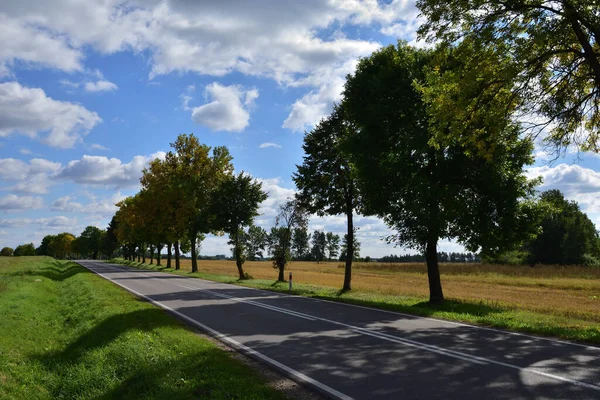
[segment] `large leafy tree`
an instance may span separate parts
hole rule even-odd
[[[433,56],[431,51],[414,49],[400,42],[397,47],[389,46],[360,61],[354,74],[348,77],[344,93],[346,114],[357,127],[346,141],[345,147],[356,170],[365,213],[379,215],[394,232],[387,240],[423,251],[426,257],[431,303],[442,302],[444,298],[440,278],[437,256],[437,242],[444,238],[454,238],[471,250],[494,251],[515,240],[529,223],[522,211],[519,200],[532,194],[533,186],[523,174],[523,165],[533,162],[531,141],[521,139],[519,128],[498,120],[503,126],[502,134],[494,136],[493,150],[483,157],[470,153],[458,142],[435,147],[430,144],[434,132],[426,104],[418,87],[425,80],[426,70]]]
[[[267,244],[267,232],[261,227],[253,225],[250,225],[245,235],[245,239],[246,257],[249,261],[255,261],[263,257],[263,253]]]
[[[361,245],[357,238],[355,234],[352,237],[353,242],[351,246],[352,254],[351,258],[354,260],[358,260],[360,257],[360,249]],[[342,241],[340,253],[340,260],[345,260],[348,258],[349,240],[348,236],[349,235],[345,234]]]
[[[222,181],[219,188],[215,193],[215,197],[213,201],[215,218],[216,219],[215,226],[222,228],[224,232],[229,233],[230,243],[233,247],[233,252],[239,276],[241,280],[246,278],[242,267],[246,257],[246,242],[244,239],[244,227],[251,225],[255,217],[258,216],[258,209],[261,203],[267,198],[267,194],[263,191],[261,183],[255,180],[250,176],[243,173],[239,174],[228,177]]]
[[[3,247],[0,251],[0,256],[13,256],[14,252],[14,251],[12,248],[8,247]]]
[[[594,224],[579,208],[576,202],[566,200],[561,192],[557,190],[550,190],[542,193],[540,200],[548,205],[547,210],[542,219],[541,223],[542,231],[528,247],[532,253],[533,261],[548,264],[582,264],[586,255],[598,257],[600,249],[600,240]]]
[[[285,281],[285,267],[291,259],[291,245],[292,233],[294,229],[299,228],[306,229],[308,218],[307,212],[297,200],[290,199],[280,206],[278,214],[276,218],[276,225],[271,230],[269,237],[269,247],[273,260],[273,267],[278,270],[278,281],[282,282]]]
[[[222,146],[213,148],[200,143],[197,137],[193,135],[180,134],[171,146],[174,150],[167,153],[165,161],[174,172],[171,176],[171,184],[178,188],[178,194],[183,200],[182,208],[176,212],[182,212],[187,218],[187,236],[191,244],[191,252],[192,272],[197,272],[197,265],[196,242],[199,234],[208,234],[219,230],[218,223],[213,212],[213,202],[216,192],[223,181],[233,173],[232,158],[227,148]]]
[[[293,179],[298,189],[297,198],[309,212],[322,216],[344,214],[347,220],[347,234],[352,237],[354,233],[353,220],[353,214],[359,206],[359,196],[352,165],[342,150],[342,143],[355,132],[355,127],[345,116],[344,107],[336,106],[332,114],[323,120],[311,131],[305,135],[303,147],[305,154],[302,165],[297,166],[297,171],[294,175]],[[343,290],[351,290],[352,257],[348,257],[346,261]],[[351,245],[354,240],[350,240]]]
[[[36,254],[36,250],[32,242],[28,244],[25,244],[17,246],[14,251],[14,256],[35,256]]]
[[[115,217],[113,216],[106,230],[106,234],[102,238],[100,247],[102,252],[110,259],[119,246],[119,242],[116,233],[117,225],[118,223]]]
[[[81,234],[78,240],[78,249],[79,253],[83,255],[90,256],[94,259],[98,259],[98,254],[100,250],[101,243],[101,239],[103,231],[95,226],[87,226]]]
[[[143,187],[153,199],[154,208],[152,210],[152,223],[155,236],[158,243],[167,245],[167,268],[171,267],[173,243],[175,245],[175,268],[179,269],[180,265],[179,254],[179,241],[186,233],[188,224],[190,207],[185,207],[186,203],[185,196],[180,196],[180,187],[177,180],[177,168],[176,157],[168,160],[154,159],[144,171],[140,181]]]
[[[49,249],[51,254],[54,258],[63,259],[67,258],[72,254],[73,250],[72,245],[75,240],[75,236],[70,233],[64,232],[56,235],[50,243]]]
[[[325,232],[316,230],[312,235],[312,242],[311,255],[313,260],[319,263],[324,260],[326,253],[326,236]]]
[[[306,228],[307,227],[298,227],[293,230],[292,241],[292,253],[293,259],[298,260],[307,260],[309,257],[309,253],[310,247],[309,243],[311,236]]]
[[[340,236],[332,233],[333,232],[327,232],[326,237],[326,245],[327,255],[328,261],[330,261],[338,256],[339,249],[340,245]]]
[[[470,59],[470,79],[462,81],[468,85],[479,85],[479,93],[475,94],[463,91],[459,81],[450,76],[445,76],[457,109],[463,114],[476,114],[486,108],[471,107],[479,97],[493,97],[502,90],[510,89],[522,112],[546,117],[541,124],[534,124],[539,128],[550,127],[549,142],[562,149],[572,144],[584,150],[599,151],[600,119],[600,3],[596,0],[508,0],[418,0],[417,4],[427,21],[420,29],[421,36],[431,40],[439,40],[470,49],[462,55]],[[494,65],[488,63],[490,51],[498,51],[507,62]]]

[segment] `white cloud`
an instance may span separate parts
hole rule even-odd
[[[194,99],[192,98],[194,97],[185,94],[181,94],[180,97],[182,104],[182,109],[188,111],[192,110],[191,109],[189,106],[189,102]]]
[[[102,145],[98,144],[93,144],[89,147],[92,149],[99,150],[109,150],[108,148]]]
[[[250,117],[248,108],[258,96],[258,91],[255,89],[245,90],[240,86],[236,85],[228,86],[224,86],[214,81],[205,88],[206,95],[212,101],[192,110],[192,121],[216,131],[226,131],[239,132],[243,130],[248,126]],[[183,103],[187,108],[187,100]]]
[[[11,134],[22,134],[33,138],[42,133],[48,133],[42,140],[53,147],[66,148],[72,147],[97,124],[102,121],[96,112],[92,112],[80,105],[64,101],[58,101],[46,96],[42,89],[25,87],[16,82],[0,83],[0,137],[5,137]]]
[[[39,209],[43,207],[43,200],[41,197],[25,196],[19,196],[12,194],[10,194],[0,198],[0,210],[7,211],[27,210],[34,209]]]
[[[84,87],[87,92],[96,92],[111,91],[115,91],[119,88],[118,87],[117,85],[111,82],[104,80],[100,80],[96,82],[86,82]]]
[[[281,148],[282,146],[278,144],[270,142],[266,142],[259,145],[259,148],[269,148],[267,147]]]
[[[542,190],[557,189],[561,191],[567,199],[576,201],[585,213],[600,213],[600,173],[588,168],[585,168],[578,165],[568,165],[563,163],[553,167],[547,166],[529,168],[526,173],[530,178],[539,177],[543,177],[543,183],[539,189]]]
[[[26,18],[17,19],[2,13],[2,9],[9,4],[5,3],[0,8],[0,44],[0,76],[10,75],[10,68],[16,59],[29,64],[35,64],[58,69],[69,72],[82,70],[81,60],[83,56],[81,52],[69,46],[67,38],[59,35],[54,35],[50,32],[32,23],[27,23]]]
[[[43,194],[48,192],[48,188],[52,183],[48,177],[60,169],[61,164],[42,159],[35,158],[30,160],[28,164],[20,160],[11,158],[0,159],[0,179],[7,182],[14,181],[18,181],[15,185],[2,188],[5,190],[9,190],[13,192],[36,194]]]
[[[32,218],[9,219],[0,219],[0,227],[13,228],[22,228],[28,225],[36,224],[41,225],[45,227],[56,229],[73,228],[77,223],[77,218],[70,218],[63,216],[55,216],[57,217],[44,218],[30,219]]]
[[[33,152],[32,151],[26,148],[21,148],[20,150],[19,148],[19,153],[23,154],[24,155],[29,155]]]
[[[118,192],[108,197],[100,199],[96,199],[86,204],[78,203],[73,196],[65,196],[55,200],[50,207],[50,210],[64,212],[76,212],[89,214],[88,218],[95,219],[109,217],[115,214],[117,210],[115,204],[127,197]]]
[[[139,179],[142,174],[142,170],[152,159],[159,158],[164,158],[165,153],[160,152],[147,156],[135,156],[130,163],[122,163],[122,161],[116,158],[110,158],[103,156],[95,156],[85,155],[79,160],[70,161],[67,165],[63,167],[55,174],[54,178],[65,180],[69,180],[75,183],[111,187],[116,188],[133,187],[139,184]]]
[[[342,92],[344,88],[345,76],[354,71],[356,64],[356,60],[352,60],[339,68],[328,70],[323,70],[322,73],[303,81],[298,82],[297,85],[305,85],[316,86],[320,89],[310,91],[292,105],[290,113],[282,126],[295,132],[301,132],[312,128],[319,120],[328,115],[332,111],[334,102],[340,101]]]

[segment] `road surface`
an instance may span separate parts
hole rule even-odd
[[[103,277],[161,307],[236,348],[332,398],[347,399],[600,399],[600,348],[403,314],[258,290],[151,271],[136,270],[124,266],[92,261],[79,261],[82,265]]]

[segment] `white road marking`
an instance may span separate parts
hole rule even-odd
[[[439,354],[478,364],[493,364],[541,376],[598,391],[600,391],[600,386],[529,368],[525,368],[515,365],[444,348],[408,339],[386,334],[360,327],[308,314],[296,312],[265,304],[228,295],[212,292],[211,290],[186,286],[165,280],[169,283],[192,290],[205,292],[218,297],[231,299],[279,312],[289,313],[298,317],[326,322],[337,325],[346,327],[355,332],[404,345]],[[424,318],[436,321],[447,322],[440,320],[429,318]],[[121,285],[109,278],[106,278],[121,286]],[[215,282],[202,280],[204,282],[213,283]],[[366,307],[360,307],[369,310],[373,310]],[[462,325],[471,327],[471,325],[459,324]],[[405,315],[401,313],[394,313],[396,314]],[[182,279],[190,279],[188,278],[182,277]],[[334,303],[337,304],[345,304],[343,303]]]

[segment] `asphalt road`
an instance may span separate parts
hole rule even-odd
[[[236,348],[333,398],[350,399],[600,399],[600,348],[420,317],[246,288],[157,272],[132,269],[124,266],[91,261],[79,261],[83,265],[101,276],[165,309]]]

